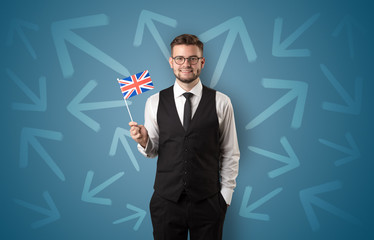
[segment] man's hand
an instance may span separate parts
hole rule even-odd
[[[131,127],[130,132],[131,137],[144,148],[145,148],[148,141],[148,134],[147,130],[143,125],[139,125],[135,122],[129,122],[129,126]]]

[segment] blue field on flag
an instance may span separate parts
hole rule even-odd
[[[126,78],[121,79],[117,79],[118,82],[120,86],[124,99],[127,99],[152,89],[154,88],[152,81],[149,74],[148,69],[144,71],[136,74]]]

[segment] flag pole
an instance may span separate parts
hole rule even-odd
[[[130,116],[132,123],[133,121],[133,119],[131,113],[129,109],[128,104],[126,100],[127,99],[124,99],[126,104],[127,109]]]
[[[128,104],[126,100],[126,98],[124,98],[124,99],[128,112],[130,116],[131,121],[133,122],[133,119],[131,113],[129,109]],[[118,81],[121,79],[117,78],[117,82]]]

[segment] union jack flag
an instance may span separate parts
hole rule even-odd
[[[152,89],[154,88],[152,81],[149,74],[148,70],[146,70],[146,71],[138,73],[129,77],[122,79],[117,79],[118,82],[120,86],[124,99],[127,99]]]

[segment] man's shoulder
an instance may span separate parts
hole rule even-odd
[[[160,92],[158,92],[154,94],[149,97],[148,97],[147,101],[150,102],[158,101]]]
[[[166,88],[154,94],[149,97],[148,96],[147,102],[153,102],[158,104],[160,96],[160,94],[164,94],[168,92],[170,93],[170,90],[172,93],[173,89],[173,85],[171,86]]]
[[[232,104],[230,98],[225,94],[221,92],[216,90],[216,96],[215,101],[216,99],[216,105],[217,109],[224,110],[219,112],[223,113],[227,111],[227,109],[232,109]]]
[[[226,103],[230,103],[231,101],[229,97],[225,94],[221,92],[216,90],[216,100],[219,101]]]
[[[158,104],[160,96],[160,94],[164,94],[169,91],[172,91],[172,87],[174,86],[169,86],[171,87],[168,87],[154,94],[149,97],[148,96],[147,102],[157,103]]]
[[[224,102],[230,101],[230,98],[225,94],[215,89],[209,87],[205,85],[202,86],[208,91],[217,93],[216,94],[216,99],[222,101],[226,101]]]

